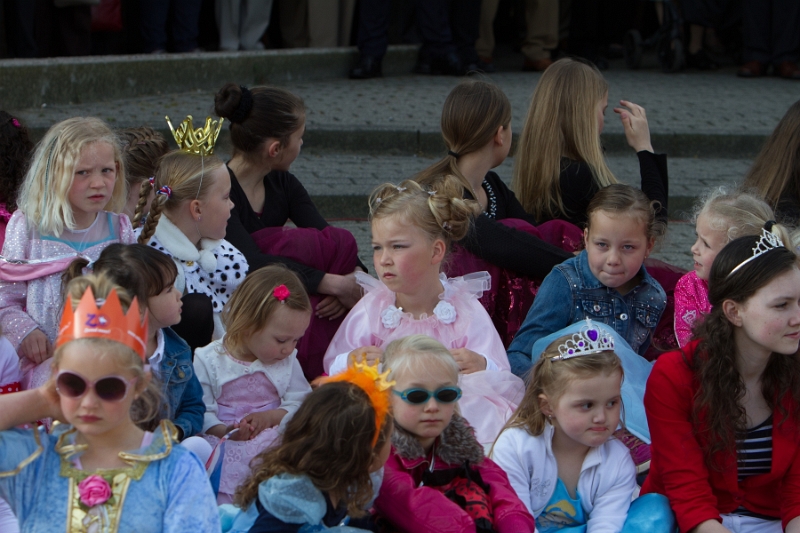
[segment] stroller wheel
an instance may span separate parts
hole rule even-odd
[[[685,55],[682,41],[678,38],[664,38],[659,43],[658,56],[663,72],[672,73],[680,71],[684,67],[685,61]]]
[[[635,70],[639,68],[641,64],[643,46],[642,45],[642,38],[640,32],[637,30],[633,29],[626,32],[624,39],[624,53],[626,64],[629,69]]]

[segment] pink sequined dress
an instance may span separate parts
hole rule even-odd
[[[509,371],[510,367],[504,346],[489,316],[478,299],[490,287],[491,279],[487,272],[478,272],[457,278],[448,278],[440,273],[440,280],[444,289],[433,315],[416,318],[395,306],[396,295],[381,282],[364,273],[356,273],[356,279],[366,291],[365,296],[352,308],[334,337],[323,360],[327,374],[335,374],[346,369],[348,352],[363,346],[384,347],[393,340],[416,334],[430,335],[449,349],[466,348],[487,358],[487,370],[461,375],[459,381],[463,394],[459,402],[462,414],[475,430],[478,441],[488,449],[521,400],[524,390],[524,383]]]
[[[697,277],[696,271],[691,271],[680,278],[676,284],[674,293],[675,299],[674,325],[675,335],[681,348],[692,339],[692,330],[697,321],[710,312],[712,307],[708,298],[708,285],[706,281]]]

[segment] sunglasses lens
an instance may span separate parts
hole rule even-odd
[[[428,392],[424,390],[415,389],[407,392],[406,395],[406,399],[409,403],[414,404],[421,404],[427,402],[430,396]]]
[[[83,378],[71,373],[60,373],[57,378],[56,385],[59,393],[65,396],[75,398],[81,396],[85,393],[87,385]]]
[[[451,403],[457,400],[459,396],[459,391],[456,389],[442,389],[436,394],[436,398],[438,402],[445,403]]]
[[[118,401],[125,397],[127,385],[122,379],[115,377],[108,377],[100,380],[95,384],[95,390],[98,397],[103,400],[108,401]]]

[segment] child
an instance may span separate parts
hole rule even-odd
[[[450,280],[439,271],[452,242],[462,239],[468,232],[476,203],[461,198],[461,187],[451,177],[439,181],[437,190],[426,190],[413,180],[405,181],[398,186],[387,184],[376,189],[370,198],[374,263],[380,282],[362,273],[356,277],[368,292],[350,312],[331,343],[325,357],[326,372],[333,375],[345,369],[350,359],[365,356],[369,362],[379,358],[384,346],[393,340],[412,334],[429,334],[451,350],[462,371],[461,385],[466,394],[461,406],[465,417],[476,430],[478,441],[489,446],[515,408],[524,391],[523,383],[510,373],[505,349],[488,315],[477,299],[489,286],[489,276],[485,271]]]
[[[184,298],[184,323],[174,329],[195,350],[222,336],[224,330],[220,315],[232,292],[242,281],[248,271],[248,264],[244,257],[232,244],[225,240],[227,222],[232,204],[229,198],[231,188],[229,176],[221,160],[212,155],[216,133],[209,118],[204,128],[193,129],[190,117],[184,121],[176,132],[176,139],[181,149],[163,156],[159,161],[153,186],[156,195],[151,204],[150,212],[139,236],[139,242],[152,246],[172,257],[179,269],[175,285]],[[150,194],[144,186],[141,193],[144,198]],[[200,144],[195,141],[199,136],[207,140]],[[180,137],[187,131],[187,138]]]
[[[29,137],[27,129],[22,125],[18,119],[4,111],[0,111],[0,154],[4,154],[0,160],[0,248],[2,248],[5,236],[6,227],[11,215],[16,209],[16,203],[18,191],[23,179],[33,145]]]
[[[18,392],[21,390],[21,376],[19,370],[19,358],[8,340],[4,336],[0,335],[0,395]],[[0,530],[4,533],[19,533],[18,522],[11,508],[6,501],[0,498]]]
[[[357,243],[350,231],[329,226],[317,209],[300,181],[288,170],[299,154],[305,129],[305,107],[301,98],[285,90],[274,87],[255,87],[251,89],[228,82],[215,96],[215,111],[229,120],[234,154],[228,164],[231,182],[231,200],[234,205],[227,227],[227,239],[242,252],[253,270],[275,263],[284,264],[299,275],[309,293],[314,312],[308,334],[298,344],[298,359],[309,381],[323,373],[323,356],[344,315],[362,295],[353,275],[354,269],[368,270],[358,259]],[[292,229],[285,227],[289,219],[296,227]]]
[[[285,267],[274,265],[252,272],[233,294],[224,311],[223,320],[227,333],[223,338],[197,350],[194,365],[203,390],[203,400],[206,406],[203,430],[212,446],[234,429],[238,429],[227,443],[222,469],[218,499],[220,503],[229,503],[236,489],[250,473],[249,463],[259,453],[273,444],[278,436],[282,420],[296,411],[310,389],[297,360],[295,346],[307,330],[311,313],[309,300],[298,277]]]
[[[531,516],[514,492],[504,471],[490,459],[486,458],[470,427],[457,411],[457,402],[462,393],[458,385],[460,368],[448,349],[432,338],[422,335],[414,335],[389,343],[383,355],[384,368],[390,369],[389,378],[395,382],[391,399],[396,428],[392,438],[392,453],[386,465],[383,484],[375,505],[377,513],[400,531],[429,532],[474,532],[521,533],[534,531],[534,524]]]
[[[52,363],[53,375],[45,386],[0,397],[0,437],[0,495],[9,502],[19,520],[22,531],[127,531],[150,532],[173,531],[219,531],[218,511],[203,468],[195,456],[180,446],[173,446],[175,428],[166,420],[154,434],[140,430],[136,423],[145,423],[158,412],[158,392],[144,366],[147,325],[141,322],[138,306],[123,290],[100,275],[74,279],[67,288],[67,297]],[[17,425],[48,417],[65,421],[50,435],[39,429],[11,429]]]
[[[723,189],[717,189],[701,202],[695,216],[697,239],[691,249],[694,260],[694,270],[681,277],[675,287],[675,301],[674,328],[678,345],[683,348],[692,337],[692,329],[700,318],[708,314],[711,308],[708,298],[708,279],[714,259],[721,249],[730,241],[741,236],[759,234],[765,223],[775,218],[771,208],[761,199],[749,193],[739,191],[727,194]],[[789,233],[781,226],[774,226],[774,231],[778,232],[784,242],[791,242]]]
[[[50,376],[50,365],[42,363],[52,356],[62,299],[61,274],[73,259],[80,255],[94,261],[106,246],[115,242],[132,243],[135,239],[130,222],[126,215],[115,215],[125,201],[125,173],[120,151],[113,133],[104,122],[95,118],[72,118],[53,125],[38,145],[18,198],[18,207],[8,224],[0,269],[0,326],[19,354],[26,388],[35,388],[43,384]]]
[[[146,340],[146,356],[152,372],[167,403],[162,415],[176,426],[179,441],[199,433],[202,429],[205,406],[202,399],[203,391],[192,366],[192,353],[188,345],[170,328],[181,321],[181,303],[180,294],[174,287],[177,270],[172,260],[166,255],[151,247],[139,244],[124,245],[112,244],[104,250],[92,265],[94,273],[104,275],[143,302],[140,309],[147,313],[149,334]],[[78,259],[70,267],[67,276],[76,277],[88,263],[84,259]]]
[[[620,360],[614,352],[614,341],[606,329],[587,320],[578,332],[558,338],[547,347],[535,365],[522,403],[497,440],[490,455],[506,472],[515,491],[536,520],[539,533],[562,531],[595,531],[648,533],[658,531],[674,533],[674,519],[665,498],[655,495],[638,499],[631,506],[631,499],[636,488],[636,470],[626,447],[612,436],[620,422],[622,369]]]
[[[139,227],[141,220],[149,210],[149,204],[152,200],[152,187],[146,181],[153,178],[158,159],[169,151],[168,143],[161,134],[150,127],[149,126],[125,129],[118,132],[125,162],[127,187],[127,198],[123,213],[130,217],[134,228]],[[139,218],[135,217],[138,205],[142,203]],[[141,196],[143,186],[147,190],[148,196]]]

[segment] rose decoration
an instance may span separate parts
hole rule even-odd
[[[290,296],[290,292],[288,288],[283,284],[281,284],[273,289],[273,294],[276,299],[283,302]]]
[[[456,310],[454,306],[448,302],[443,300],[438,303],[434,309],[434,315],[444,324],[450,324],[454,322],[457,318],[457,314]]]
[[[90,475],[78,484],[79,497],[81,502],[89,508],[91,508],[97,505],[101,505],[108,501],[112,495],[112,491],[108,482],[100,476],[96,475]]]
[[[390,305],[380,313],[382,323],[386,328],[390,329],[394,329],[399,326],[402,316],[402,310],[398,308],[394,305]]]

